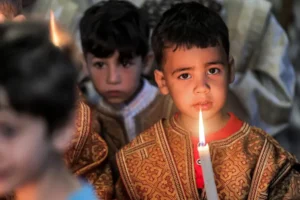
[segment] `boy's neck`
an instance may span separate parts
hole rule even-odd
[[[59,161],[59,164],[55,162],[55,165],[48,165],[44,172],[35,180],[28,184],[16,190],[16,200],[38,200],[42,199],[44,200],[63,199],[67,199],[70,194],[80,188],[79,180],[72,175],[65,166],[63,161]]]
[[[216,132],[225,126],[229,120],[230,117],[229,117],[228,113],[224,112],[219,112],[221,113],[209,119],[204,120],[204,126],[205,134],[208,135]],[[193,135],[191,136],[198,137],[199,135],[199,119],[193,119],[188,117],[181,114],[179,114],[178,121],[179,125],[184,129],[191,133]]]

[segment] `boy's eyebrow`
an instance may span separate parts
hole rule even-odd
[[[205,66],[216,65],[225,65],[225,62],[221,60],[214,60],[216,61],[211,61],[206,63]]]
[[[195,67],[181,67],[183,68],[178,68],[173,71],[172,74],[173,75],[176,73],[189,70],[193,69]]]
[[[93,57],[92,62],[99,62],[103,60],[103,58],[94,58]]]

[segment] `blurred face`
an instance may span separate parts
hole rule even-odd
[[[51,147],[46,136],[46,124],[44,120],[24,114],[18,114],[8,108],[1,108],[0,111],[0,184],[0,196],[8,193],[27,184],[36,180],[42,173],[46,167],[45,166],[49,157]]]
[[[180,112],[182,117],[194,120],[198,119],[200,109],[202,110],[204,119],[209,119],[224,116],[223,108],[226,102],[228,86],[229,82],[233,80],[231,66],[228,61],[225,51],[220,47],[198,48],[194,47],[190,49],[184,48],[179,48],[175,51],[171,48],[165,50],[164,55],[165,61],[162,67],[164,72],[159,71],[155,71],[155,78],[160,90],[164,94],[170,94]]]
[[[90,76],[97,91],[109,104],[121,104],[130,99],[138,88],[140,84],[141,76],[143,68],[143,62],[141,56],[135,57],[132,59],[126,59],[120,58],[119,53],[116,51],[111,57],[105,58],[99,58],[89,53],[87,55],[87,63]]]

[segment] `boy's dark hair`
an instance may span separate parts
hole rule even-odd
[[[22,0],[0,0],[0,13],[1,13],[7,18],[12,18],[16,16],[21,13],[22,9]]]
[[[114,0],[116,1],[108,1],[100,2],[94,5],[87,10],[80,22],[80,28],[82,48],[85,55],[88,53],[92,53],[95,57],[105,58],[109,57],[117,50],[120,54],[120,58],[132,58],[135,56],[142,56],[143,59],[147,54],[149,50],[149,37],[150,31],[147,19],[138,8],[131,3],[126,1]]]
[[[164,49],[174,47],[175,50],[180,47],[192,48],[193,47],[201,48],[214,47],[218,45],[222,46],[229,57],[229,39],[228,28],[220,16],[215,12],[199,3],[193,2],[181,3],[175,5],[164,13],[161,19],[153,31],[152,40],[152,48],[154,52],[157,63],[160,69],[164,60]]]
[[[45,24],[30,22],[24,22],[20,23],[14,23],[0,24],[0,85],[1,89],[5,91],[8,99],[8,106],[19,113],[23,113],[43,118],[46,122],[50,133],[63,125],[69,120],[74,108],[77,96],[76,93],[76,80],[77,72],[70,59],[51,43],[50,39],[48,26]],[[0,109],[3,109],[3,105],[0,105]]]

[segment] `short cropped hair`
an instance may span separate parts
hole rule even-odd
[[[137,7],[128,1],[115,0],[113,1],[103,1],[96,4],[91,7],[85,12],[83,17],[80,22],[81,43],[84,54],[90,53],[97,57],[104,58],[110,57],[116,50],[120,52],[120,57],[131,58],[138,56],[145,57],[149,50],[149,38],[150,30],[147,18]]]
[[[0,13],[1,13],[7,18],[12,18],[18,15],[22,12],[22,0],[0,0]]]
[[[228,29],[225,23],[218,14],[218,13],[196,2],[191,2],[187,3],[180,3],[175,5],[164,13],[161,19],[155,28],[151,39],[152,43],[152,49],[155,55],[156,61],[160,70],[164,60],[164,49],[174,47],[174,50],[181,47],[191,48],[194,47],[201,48],[214,47],[219,45],[223,47],[228,57],[229,55],[229,38]]]
[[[0,87],[6,94],[8,101],[8,107],[18,112],[38,117],[45,119],[50,133],[54,130],[64,125],[70,118],[74,110],[75,104],[77,97],[76,82],[77,72],[70,58],[64,54],[61,50],[54,46],[50,40],[48,27],[46,24],[30,22],[23,22],[21,23],[10,23],[0,24]],[[3,109],[4,105],[0,105],[0,109]]]

